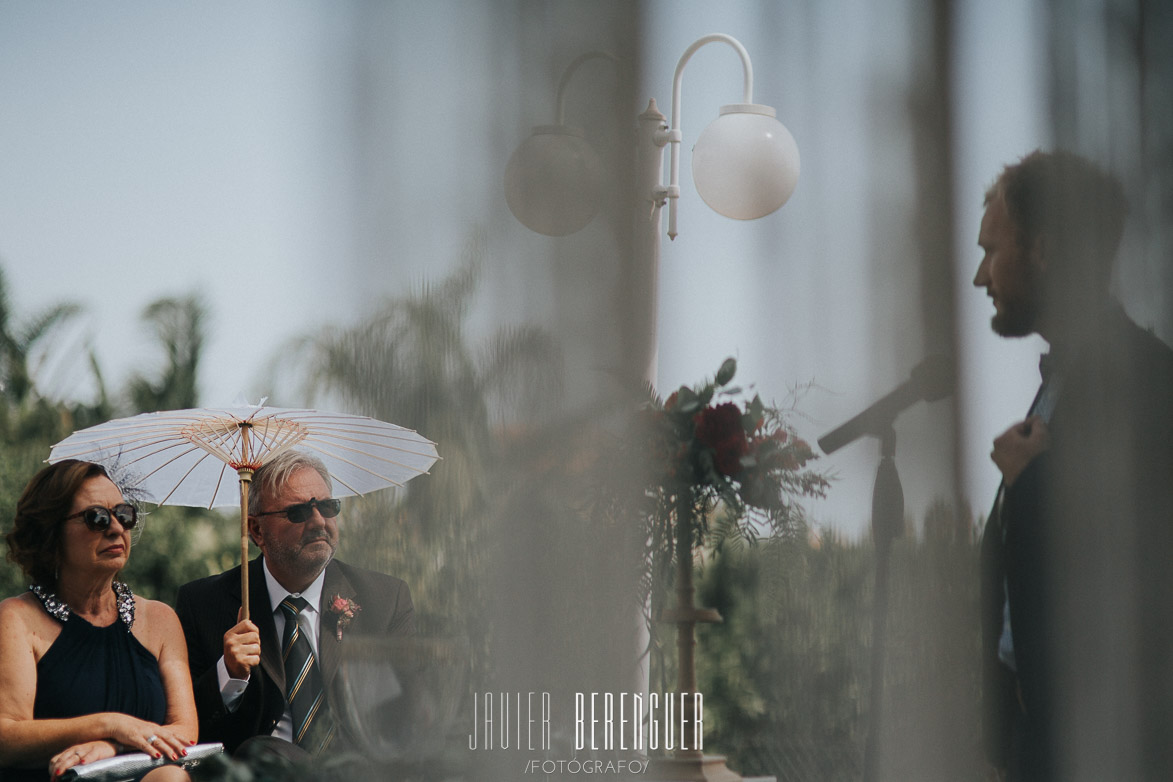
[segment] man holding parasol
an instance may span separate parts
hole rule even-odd
[[[248,511],[248,533],[262,553],[248,564],[252,618],[237,621],[242,607],[240,567],[184,585],[178,593],[177,608],[187,641],[202,737],[224,743],[227,751],[248,756],[261,747],[290,757],[350,747],[339,717],[341,711],[335,686],[344,631],[386,637],[413,633],[413,609],[408,586],[397,578],[357,568],[332,560],[338,544],[340,501],[334,498],[329,474],[320,460],[300,451],[287,451],[255,470]]]

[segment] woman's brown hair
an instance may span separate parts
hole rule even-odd
[[[93,477],[110,477],[101,465],[75,460],[65,460],[44,468],[33,477],[24,490],[18,502],[12,530],[7,534],[8,559],[19,566],[33,584],[55,588],[60,551],[61,532],[64,520],[72,508],[74,498],[84,482]]]

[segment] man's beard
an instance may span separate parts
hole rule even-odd
[[[1018,311],[1006,310],[991,317],[991,329],[999,336],[1007,338],[1025,337],[1034,333],[1033,319],[1026,317],[1024,313]]]
[[[322,536],[296,546],[287,546],[270,541],[266,550],[270,559],[278,561],[285,569],[303,571],[308,575],[310,569],[320,572],[332,559],[336,552],[336,542],[326,536]],[[312,556],[304,550],[307,546],[319,540],[325,542],[329,548],[329,552]]]
[[[991,319],[991,329],[1000,336],[1010,338],[1029,336],[1037,331],[1037,321],[1041,303],[1028,296],[1021,296],[1014,298],[1004,298],[1000,300]]]

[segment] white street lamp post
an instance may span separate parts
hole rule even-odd
[[[677,202],[679,194],[681,88],[684,66],[700,47],[718,41],[734,47],[744,67],[743,103],[722,106],[718,117],[700,134],[693,148],[693,180],[702,199],[717,212],[732,219],[751,220],[773,213],[787,201],[796,187],[800,169],[799,150],[790,132],[777,120],[774,108],[753,102],[753,70],[747,51],[736,39],[724,34],[711,34],[698,39],[685,50],[677,65],[673,81],[671,123],[667,123],[653,98],[638,119],[634,257],[638,265],[630,274],[628,296],[644,305],[631,314],[641,320],[625,369],[654,386],[657,372],[657,350],[658,270],[660,258],[661,208],[667,203],[669,210],[668,238],[677,237]],[[594,58],[616,59],[606,52],[590,52],[575,59],[567,68],[558,88],[556,125],[538,126],[511,156],[505,171],[506,202],[517,219],[533,231],[551,236],[565,236],[581,229],[596,215],[604,184],[598,156],[579,130],[564,124],[565,92],[571,76],[582,63]],[[663,146],[671,145],[670,182],[663,185]]]
[[[661,208],[668,203],[668,237],[673,240],[678,236],[677,217],[681,131],[681,93],[683,70],[695,51],[710,42],[724,42],[735,48],[742,62],[744,76],[743,103],[721,106],[719,117],[705,128],[693,148],[693,179],[701,198],[715,211],[729,218],[747,220],[766,216],[781,207],[794,192],[800,171],[800,156],[792,135],[777,119],[773,107],[753,103],[753,68],[746,49],[735,39],[722,33],[701,37],[686,49],[677,64],[673,79],[671,123],[667,125],[653,98],[638,119],[636,188],[640,195],[635,205],[634,258],[643,264],[633,271],[631,283],[647,307],[632,316],[644,319],[634,341],[627,368],[654,388],[658,372],[658,276],[661,254]],[[671,145],[669,185],[663,186],[663,146]]]
[[[680,117],[681,86],[684,67],[695,52],[707,43],[724,42],[733,47],[741,58],[744,75],[744,103],[723,106],[717,119],[704,130],[694,146],[693,175],[698,192],[708,205],[720,214],[736,219],[755,219],[777,211],[789,198],[796,186],[800,167],[797,145],[788,130],[778,121],[773,107],[753,103],[753,72],[748,53],[736,39],[724,34],[710,34],[699,39],[686,49],[674,71],[672,124],[655,137],[658,146],[671,143],[671,179],[665,195],[669,200],[669,238],[676,237],[676,201],[679,197],[679,148],[682,138]]]
[[[674,74],[670,124],[652,99],[638,119],[633,244],[633,261],[623,291],[632,303],[627,307],[634,331],[623,370],[654,387],[657,375],[658,274],[661,250],[661,209],[669,206],[668,237],[677,237],[677,203],[679,195],[681,85],[684,66],[699,48],[715,41],[731,45],[741,58],[744,75],[743,103],[722,106],[718,117],[702,132],[693,148],[693,180],[703,200],[718,213],[739,220],[755,219],[773,213],[787,201],[795,189],[800,169],[799,151],[791,133],[777,120],[774,108],[753,102],[753,69],[745,48],[731,36],[713,33],[696,40],[681,56]],[[517,219],[536,232],[554,236],[568,235],[584,227],[597,213],[602,183],[598,159],[580,132],[563,125],[564,89],[574,69],[591,56],[610,56],[595,52],[577,58],[568,68],[559,87],[557,126],[540,126],[511,156],[505,176],[506,200]],[[678,624],[679,693],[695,693],[694,632],[696,623],[720,621],[718,612],[695,607],[690,551],[681,553],[676,573],[676,603],[661,619]],[[673,758],[661,760],[646,773],[649,778],[734,782],[741,777],[724,765],[724,757],[704,755],[699,749],[677,749]],[[692,698],[682,699],[681,736],[695,724]],[[671,144],[670,183],[663,186],[663,147]]]

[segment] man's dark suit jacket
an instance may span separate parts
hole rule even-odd
[[[176,609],[185,633],[199,719],[200,741],[223,743],[230,754],[249,737],[271,734],[285,708],[284,675],[280,647],[260,556],[249,562],[250,619],[258,626],[261,639],[261,665],[252,671],[248,686],[234,711],[229,713],[222,703],[216,667],[223,654],[223,635],[236,624],[242,602],[240,568],[191,582],[179,588]],[[344,636],[382,637],[411,635],[414,631],[414,614],[409,589],[402,579],[358,568],[334,560],[327,566],[321,601],[318,660],[328,700],[336,716],[341,715],[339,685],[340,644],[336,634],[336,615],[328,611],[330,602],[335,595],[353,600],[362,608],[344,631]],[[333,746],[348,749],[351,739],[342,733]],[[340,719],[340,731],[346,728]]]
[[[1153,734],[1140,737],[1149,767],[1165,767],[1170,761],[1170,747],[1164,746],[1169,720],[1151,709],[1169,711],[1169,704],[1143,702],[1147,686],[1158,690],[1171,683],[1163,658],[1173,634],[1165,617],[1173,591],[1168,565],[1173,545],[1173,350],[1128,320],[1120,310],[1112,309],[1098,324],[1092,341],[1074,350],[1062,370],[1062,387],[1049,424],[1051,447],[1028,465],[1011,488],[1003,488],[1002,514],[992,513],[983,535],[981,555],[984,732],[988,757],[996,765],[1003,766],[1012,752],[1022,779],[1044,780],[1058,777],[1057,720],[1070,717],[1081,701],[1063,683],[1098,681],[1116,675],[1123,665],[1149,681],[1141,686],[1140,724]],[[1093,617],[1136,610],[1143,617],[1141,633],[1135,638],[1107,639],[1119,648],[1115,659],[1103,667],[1104,657],[1080,657],[1084,649],[1104,648],[1106,630]],[[998,661],[1005,595],[1009,598],[1017,677]],[[1097,570],[1098,583],[1138,583],[1134,605],[1110,605],[1113,589],[1096,592],[1085,574]],[[1122,563],[1137,570],[1118,572]]]

